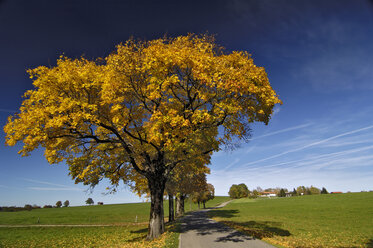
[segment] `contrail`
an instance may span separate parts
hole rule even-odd
[[[269,133],[256,137],[249,139],[250,140],[254,140],[270,136],[277,134],[286,132],[294,130],[303,128],[311,125],[311,123],[307,123],[309,124],[304,124],[288,128],[277,131],[276,131]]]
[[[63,190],[82,190],[82,189],[60,184],[58,184],[42,181],[30,179],[25,178],[21,178],[25,181],[33,182],[34,183],[43,184],[47,185],[60,187],[58,189]],[[56,189],[58,188],[49,188],[33,187],[29,187],[29,189],[40,190],[58,190]]]
[[[301,147],[284,152],[278,154],[262,159],[247,163],[247,164],[244,165],[249,165],[254,164],[265,161],[285,155],[290,153],[299,151],[317,145],[327,142],[331,140],[337,139],[337,138],[345,136],[363,131],[373,128],[373,125],[372,125],[370,126],[369,126],[351,131],[347,132],[337,135],[318,141]]]
[[[45,187],[28,187],[28,189],[42,191],[82,191],[82,189],[76,188],[61,188]]]
[[[373,149],[373,145],[372,145],[360,148],[350,149],[342,151],[324,154],[317,156],[313,156],[305,159],[295,160],[270,165],[254,167],[249,168],[244,171],[251,171],[267,169],[269,168],[276,167],[283,165],[295,164],[296,163],[301,163],[300,165],[298,164],[294,166],[290,166],[285,168],[283,168],[280,170],[286,169],[299,167],[310,163],[310,162],[315,163],[316,161],[320,161],[337,157],[341,155],[345,155],[354,153],[364,151],[371,149]]]
[[[227,166],[226,165],[225,170],[229,169],[231,167],[240,161],[239,157],[238,159],[237,157],[234,161]]]
[[[18,112],[17,111],[8,109],[1,109],[0,107],[0,112],[14,113]]]

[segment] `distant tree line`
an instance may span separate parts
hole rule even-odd
[[[35,205],[26,204],[24,207],[8,206],[10,207],[6,206],[1,206],[0,208],[0,212],[13,212],[24,211],[28,210],[26,211],[31,211],[33,209],[39,209],[42,207]]]
[[[42,207],[35,204],[33,205],[27,204],[23,207],[19,207],[13,206],[8,207],[6,206],[1,207],[0,205],[0,212],[9,212],[26,211],[30,211],[34,209],[39,209]],[[63,205],[64,207],[68,207],[70,203],[69,202],[67,199],[62,205],[62,202],[58,200],[54,206],[50,205],[44,205],[43,208],[59,208]]]
[[[308,195],[325,194],[329,193],[324,186],[320,189],[311,185],[310,187],[300,186],[295,189],[294,187],[292,192],[285,188],[267,188],[263,190],[260,186],[252,190],[252,191],[243,183],[237,185],[233,184],[230,188],[228,193],[231,198],[236,199],[248,197],[249,198],[256,198],[260,196],[270,196],[274,195],[279,197],[294,196]]]

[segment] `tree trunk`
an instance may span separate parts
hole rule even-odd
[[[167,195],[169,196],[169,222],[173,222],[175,220],[174,215],[174,198],[172,194]]]
[[[163,233],[165,229],[164,220],[163,197],[165,187],[166,179],[161,176],[157,175],[158,176],[153,176],[148,178],[148,184],[151,195],[151,205],[149,225],[148,231],[147,240],[152,240],[158,237]]]
[[[205,209],[206,208],[205,205],[205,201],[203,201],[203,208]]]
[[[178,197],[177,195],[175,199],[176,211],[176,217],[178,217],[182,216],[181,204],[181,200],[179,194]]]
[[[183,215],[185,211],[184,210],[184,202],[185,196],[182,194],[181,194],[175,198],[176,208],[176,217],[179,217]]]
[[[180,205],[182,215],[184,215],[185,211],[184,207],[185,199],[185,195],[181,194],[180,198],[180,202],[181,206]]]
[[[197,201],[198,205],[198,209],[200,209],[200,201]]]

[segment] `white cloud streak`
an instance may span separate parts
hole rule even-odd
[[[226,166],[225,170],[229,169],[230,168],[234,165],[238,163],[240,160],[239,158],[236,158],[233,162]]]
[[[60,184],[59,184],[48,182],[37,180],[25,178],[22,179],[25,181],[26,181],[34,183],[47,185],[52,186],[58,186],[56,187],[29,187],[27,188],[33,190],[48,191],[83,191],[83,189],[79,188],[77,188]]]
[[[272,132],[262,135],[258,136],[259,137],[255,137],[253,138],[248,140],[255,140],[270,136],[291,131],[304,128],[309,126],[312,124],[310,123],[306,123],[308,124],[304,124],[288,128]]]
[[[250,172],[258,170],[262,171],[267,169],[274,168],[286,165],[297,164],[294,166],[284,167],[279,170],[291,169],[303,166],[316,164],[322,161],[334,162],[336,160],[331,160],[331,159],[342,156],[349,155],[354,153],[366,151],[372,149],[373,149],[373,145],[369,145],[371,146],[360,147],[362,148],[349,149],[337,152],[329,153],[316,156],[311,156],[307,158],[298,160],[294,160],[275,164],[262,166],[251,167],[246,169],[245,171]]]
[[[249,165],[254,164],[265,161],[275,158],[291,153],[303,150],[307,148],[311,147],[328,142],[329,141],[342,137],[360,132],[368,130],[373,128],[373,125],[372,125],[354,130],[337,135],[324,139],[305,145],[298,148],[289,150],[278,154],[273,155],[269,157],[265,158],[250,162],[245,164],[246,166]]]
[[[18,111],[8,109],[4,109],[0,108],[0,112],[12,113],[16,113]]]
[[[82,189],[78,188],[71,188],[73,187],[66,188],[54,187],[56,188],[50,187],[28,187],[28,189],[42,191],[82,191]]]

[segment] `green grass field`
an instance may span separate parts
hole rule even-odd
[[[150,242],[143,241],[147,233],[147,223],[149,219],[150,203],[133,203],[131,204],[117,204],[113,205],[73,207],[64,208],[42,209],[36,209],[31,211],[9,212],[0,212],[0,225],[30,225],[27,227],[0,227],[0,247],[90,247],[167,247],[169,248],[178,246],[178,235],[177,226],[166,225],[167,232],[158,240]],[[119,226],[89,227],[65,227],[61,226],[53,227],[39,227],[31,226],[38,224],[38,218],[41,225],[88,224],[97,225],[102,224]],[[206,207],[212,207],[230,199],[227,197],[217,197],[206,204]],[[185,211],[194,210],[199,207],[195,204],[190,204],[186,200],[185,207]],[[165,201],[165,217],[168,217],[168,201]]]
[[[240,199],[232,202],[222,209],[210,211],[209,215],[216,220],[221,221],[230,226],[280,247],[373,247],[373,192],[357,193],[301,196],[297,197],[268,199]]]

